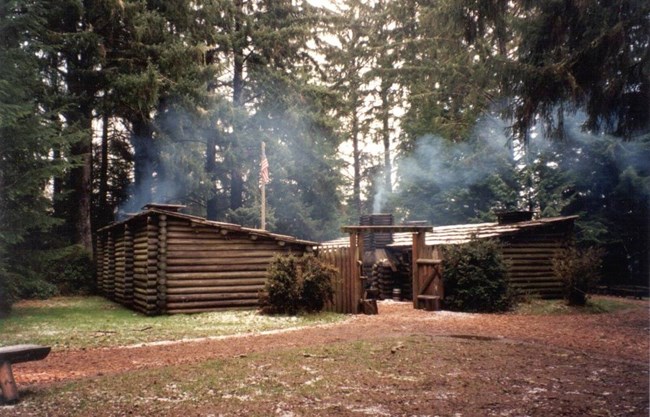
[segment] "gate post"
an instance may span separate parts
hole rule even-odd
[[[420,272],[418,266],[417,261],[421,256],[424,248],[426,244],[425,241],[425,236],[426,236],[424,231],[418,231],[413,233],[412,256],[412,264],[411,268],[412,282],[412,297],[413,307],[417,309],[417,296],[420,292]]]
[[[361,270],[363,255],[363,241],[361,236],[361,232],[356,231],[350,233],[350,268],[351,276],[349,300],[348,299],[349,307],[348,311],[355,314],[359,313],[360,305],[360,301],[363,297],[363,286],[361,280]]]

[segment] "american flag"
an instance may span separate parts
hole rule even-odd
[[[262,158],[260,164],[260,169],[259,186],[261,187],[266,184],[270,182],[269,171],[269,166],[268,161],[266,157],[265,152],[262,153]]]

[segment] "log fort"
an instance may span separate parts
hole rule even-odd
[[[426,233],[422,257],[427,259],[442,260],[440,247],[447,245],[456,245],[466,243],[473,239],[495,239],[501,243],[501,251],[507,263],[508,277],[513,287],[523,293],[546,298],[558,298],[562,296],[562,280],[554,275],[552,268],[552,260],[560,250],[572,244],[574,224],[578,216],[572,216],[532,219],[532,212],[511,211],[497,213],[498,221],[490,223],[441,226],[432,227],[432,232]],[[391,298],[394,289],[400,289],[402,298],[412,299],[411,277],[412,255],[412,238],[410,233],[393,233],[388,240],[383,237],[381,244],[369,244],[365,246],[364,261],[364,270],[369,280],[376,283],[380,292],[380,298]],[[338,239],[322,243],[320,251],[335,247],[348,247],[348,239]],[[379,214],[374,220],[374,224],[388,224],[393,220],[387,214]],[[372,220],[362,218],[360,223],[373,224]]]
[[[178,212],[184,206],[172,205],[150,204],[143,207],[143,211],[123,221],[113,223],[99,230],[97,240],[97,285],[101,292],[108,298],[148,315],[203,312],[230,309],[255,308],[258,304],[258,293],[264,288],[267,274],[266,270],[274,255],[292,253],[296,255],[312,252],[317,243],[288,236],[270,233],[263,230],[247,228],[235,224],[212,221]]]

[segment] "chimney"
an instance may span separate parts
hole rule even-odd
[[[185,205],[173,204],[150,203],[148,203],[142,207],[142,210],[145,210],[154,209],[177,213],[178,212],[182,209],[187,207]]]
[[[532,219],[534,212],[521,210],[522,211],[512,210],[496,210],[495,213],[498,219],[498,224],[502,225],[511,224],[533,220]]]
[[[391,233],[363,233],[364,245],[364,250],[371,250],[384,248],[393,241]],[[381,213],[379,214],[362,215],[360,218],[359,224],[363,226],[391,226],[394,224],[393,215],[389,213]]]

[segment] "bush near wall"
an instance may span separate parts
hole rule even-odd
[[[264,313],[271,314],[295,314],[300,311],[317,312],[323,309],[327,301],[331,301],[333,297],[333,281],[336,275],[336,270],[312,255],[305,255],[299,258],[292,255],[276,255],[270,265],[268,271],[269,275],[265,290],[260,296],[260,304]]]
[[[589,291],[601,279],[602,258],[604,254],[602,250],[594,247],[582,249],[571,246],[559,252],[557,256],[552,260],[554,274],[564,282],[564,297],[568,305],[582,306],[586,304]]]
[[[499,243],[491,240],[479,240],[475,239],[466,244],[443,247],[443,258],[445,262],[443,281],[445,292],[443,303],[446,309],[457,311],[474,312],[500,312],[510,310],[515,303],[515,297],[507,279],[507,270],[505,261],[502,256]]]

